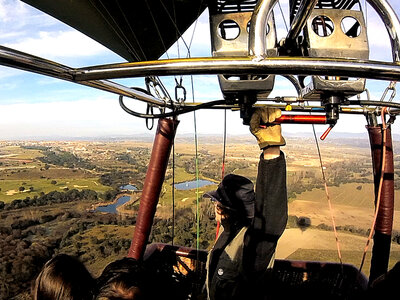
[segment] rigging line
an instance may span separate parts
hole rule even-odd
[[[198,143],[197,126],[196,113],[194,110],[193,114],[194,118],[193,117],[194,123],[194,128],[195,150],[195,159],[196,181],[196,251],[197,255],[199,252],[199,243],[200,235],[199,237],[200,228],[199,207],[199,174],[198,153]],[[189,76],[191,77],[191,85],[192,99],[193,103],[195,101],[194,96],[194,87],[193,76]]]
[[[285,28],[286,26],[286,31],[290,30],[288,29],[288,25],[287,25],[286,21],[281,5],[280,1],[278,1],[279,8],[284,22]]]
[[[165,6],[162,0],[160,0],[160,2],[162,5],[167,14],[176,30],[177,34],[178,36],[179,34],[179,39],[178,37],[177,40],[178,43],[180,37],[182,40],[188,52],[188,53],[187,57],[190,57],[190,46],[188,46],[184,38],[177,25],[176,17],[175,15],[175,20],[172,18],[169,12]],[[175,9],[174,10],[174,15],[175,13]],[[196,21],[197,23],[197,18]],[[175,8],[175,6],[173,7]]]
[[[160,31],[158,26],[151,9],[148,3],[148,0],[145,0],[146,4],[147,7],[152,19],[153,23],[154,24],[158,35],[163,47],[164,47],[164,50],[167,57],[169,60],[169,56],[167,51],[166,46],[163,39]]]
[[[344,275],[343,264],[341,252],[340,248],[340,244],[336,227],[336,223],[334,215],[328,187],[324,169],[322,159],[321,153],[318,140],[316,133],[314,124],[312,124],[313,133],[316,144],[318,154],[320,163],[321,171],[323,179],[325,192],[327,200],[333,228],[335,239],[337,251],[338,256],[341,267],[341,271],[343,277]],[[322,24],[323,26],[323,30],[326,36],[327,28],[327,27],[325,22],[323,18],[321,17]]]
[[[174,245],[175,227],[175,142],[173,139],[172,148],[172,238],[171,243],[172,247]],[[176,129],[174,128],[174,133]],[[174,127],[175,127],[175,125],[173,125]]]
[[[176,40],[177,46],[178,58],[181,58],[180,54],[179,39],[181,35],[178,29],[176,28]],[[175,0],[173,0],[172,3],[173,8],[174,22],[172,23],[176,24],[177,22],[176,13]],[[160,0],[160,1],[164,7],[164,8],[167,12],[168,15],[168,12],[164,5],[162,1]],[[182,79],[182,74],[181,77]],[[174,26],[176,27],[178,26]]]
[[[178,58],[181,58],[180,52],[179,39],[181,36],[181,35],[177,27],[177,25],[175,25],[176,39],[177,50],[178,54]],[[175,0],[172,1],[174,19],[173,24],[177,24],[176,10],[175,1]],[[163,0],[160,0],[160,2],[163,6],[168,15],[169,15],[169,13],[164,4],[162,1]],[[184,75],[180,75],[180,82],[182,82],[183,76]],[[177,77],[178,76],[174,75],[175,80],[177,83]]]
[[[114,25],[107,19],[105,15],[93,2],[93,0],[89,0],[93,6],[103,18],[109,25],[113,31],[114,31],[121,41],[126,47],[131,54],[139,61],[141,60],[137,52],[136,51],[132,46],[129,41],[126,37],[121,29],[118,25],[118,24],[112,16],[108,11],[104,4],[100,0],[99,2],[103,8],[107,13],[111,20],[113,21]]]
[[[224,110],[224,126],[223,145],[223,150],[222,163],[221,180],[224,178],[225,174],[225,167],[226,149],[226,145],[227,127],[227,112],[228,111]],[[217,240],[219,233],[220,227],[220,223],[218,220],[216,230],[215,240]]]
[[[319,158],[322,175],[324,184],[325,192],[327,199],[330,213],[331,217],[332,224],[335,237],[338,256],[340,263],[342,271],[342,276],[343,274],[343,265],[341,252],[340,248],[340,244],[337,231],[336,229],[336,225],[335,218],[333,213],[333,209],[332,205],[328,188],[327,182],[323,165],[322,158],[319,145],[317,136],[315,131],[315,127],[312,123],[313,132]]]
[[[132,34],[132,35],[136,42],[139,47],[139,49],[142,53],[144,59],[147,60],[147,57],[134,31],[131,25],[128,20],[126,15],[121,7],[121,6],[119,1],[116,1],[116,2],[121,13],[124,18],[124,19]]]
[[[224,128],[223,145],[223,149],[222,166],[222,174],[221,179],[223,179],[225,175],[225,166],[226,150],[226,146],[227,128],[227,113],[225,109],[224,112]]]
[[[367,28],[368,22],[368,13],[367,4],[366,0],[364,0],[365,17],[366,28]],[[361,8],[361,4],[360,2],[360,6]]]
[[[194,37],[195,32],[197,27],[199,17],[200,17],[201,12],[201,8],[203,4],[203,0],[201,0],[199,7],[199,9],[197,15],[196,21],[195,21],[193,30],[191,38],[189,43],[189,47],[187,57],[190,58],[191,56],[190,50]]]
[[[385,113],[387,112],[387,108],[383,107],[381,111],[382,128],[383,132],[382,141],[382,158],[381,171],[379,183],[377,199],[376,201],[374,217],[371,226],[370,231],[364,250],[359,270],[359,274],[361,272],[365,261],[367,251],[374,232],[377,218],[380,206],[381,199],[382,195],[382,189],[386,164],[385,165],[386,157],[386,151],[387,133],[386,129],[387,129],[389,125],[387,127],[385,120]]]

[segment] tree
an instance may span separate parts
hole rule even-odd
[[[20,193],[21,191],[22,193],[25,189],[25,187],[21,186],[19,188]]]

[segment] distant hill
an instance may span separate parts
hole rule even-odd
[[[71,136],[30,136],[18,138],[18,140],[35,141],[39,140],[48,141],[113,141],[134,140],[144,142],[152,142],[154,139],[154,132],[152,131],[147,133],[142,133],[130,135],[114,135],[77,137]],[[367,132],[361,133],[354,133],[338,132],[332,131],[327,137],[326,142],[333,141],[339,143],[350,144],[347,142],[351,141],[353,145],[358,146],[362,145],[363,147],[369,145],[368,136]],[[254,143],[254,139],[252,135],[248,134],[229,134],[227,137],[229,143]],[[198,134],[198,138],[207,143],[222,143],[223,139],[223,134]],[[314,138],[313,134],[309,132],[294,133],[286,132],[285,137],[290,139],[293,138],[299,139],[304,138]],[[179,131],[176,136],[176,141],[187,142],[193,141],[195,135],[191,133],[180,134]],[[392,139],[396,142],[400,142],[400,134],[392,133]],[[317,132],[317,136],[319,139],[319,135]],[[363,141],[367,141],[365,145]]]

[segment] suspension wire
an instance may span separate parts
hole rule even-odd
[[[223,148],[222,163],[221,180],[224,178],[225,174],[225,170],[226,152],[226,146],[227,128],[227,113],[225,109],[224,111],[224,127],[223,144]],[[219,233],[220,227],[220,223],[218,220],[216,230],[215,240],[217,240]]]
[[[201,12],[201,8],[203,4],[204,0],[201,0],[200,4],[199,5],[199,9],[197,15],[196,21],[195,21],[193,30],[191,38],[189,43],[189,47],[188,51],[187,58],[190,58],[191,56],[190,49],[194,38],[194,34],[196,30],[199,17],[200,17]]]
[[[365,15],[365,21],[367,27],[368,24],[368,13],[367,4],[366,0],[364,0]],[[360,5],[361,7],[361,2]]]
[[[182,57],[180,55],[180,53],[179,40],[182,36],[178,29],[177,25],[177,18],[176,13],[175,0],[172,1],[173,11],[173,16],[174,20],[173,22],[175,26],[176,30],[176,40],[177,46],[178,58]],[[160,1],[160,2],[163,6],[168,15],[169,15],[169,13],[164,4],[163,1]]]
[[[182,40],[187,50],[187,57],[191,58],[190,50],[193,39],[194,33],[195,32],[198,20],[198,18],[200,15],[202,5],[204,0],[201,1],[199,6],[199,10],[198,11],[197,16],[192,34],[189,45],[186,42],[184,38],[177,25],[176,19],[175,8],[175,4],[174,7],[174,18],[172,18],[170,14],[162,0],[160,0],[160,2],[168,16],[172,22],[175,28],[177,33]],[[178,43],[179,39],[177,39],[177,41]]]
[[[194,129],[195,153],[195,157],[196,187],[196,251],[197,255],[198,255],[199,245],[200,219],[199,214],[199,173],[198,152],[198,143],[197,124],[196,113],[195,110],[193,113]],[[193,76],[190,76],[191,80],[191,85],[192,99],[193,103],[195,101],[194,96],[194,87]]]
[[[380,179],[379,183],[377,199],[376,201],[374,217],[371,226],[369,235],[364,249],[362,258],[359,270],[359,273],[361,273],[365,260],[367,251],[368,251],[369,245],[375,230],[375,226],[380,206],[382,189],[384,178],[386,156],[387,128],[391,125],[386,125],[385,118],[385,113],[387,112],[387,108],[383,107],[381,111],[382,128],[383,132],[382,141],[382,159]]]
[[[340,244],[337,231],[336,228],[336,224],[332,205],[328,188],[327,182],[323,165],[322,158],[319,145],[318,140],[316,133],[314,124],[312,124],[313,132],[319,158],[322,176],[324,184],[325,192],[327,199],[330,213],[331,217],[332,224],[335,237],[338,256],[340,262],[342,274],[343,276],[343,265],[341,252],[340,248]]]
[[[167,51],[166,46],[163,39],[160,31],[156,21],[148,3],[148,0],[145,0],[146,4],[147,7],[152,19],[156,29],[157,33],[162,44],[164,48],[165,53],[168,59],[169,59],[169,56]]]
[[[172,1],[173,18],[171,17],[169,12],[165,6],[162,0],[160,0],[160,2],[162,5],[165,11],[172,22],[175,28],[176,37],[176,41],[178,58],[181,58],[180,51],[179,40],[181,37],[183,41],[183,39],[182,35],[180,32],[177,26],[177,18],[176,13],[175,0]],[[177,85],[178,86],[177,76],[175,75],[174,74],[174,78]],[[178,76],[180,77],[179,81],[182,82],[183,75]]]
[[[340,248],[340,244],[336,227],[336,223],[332,205],[331,201],[328,187],[324,169],[322,159],[321,153],[318,140],[316,133],[314,124],[312,124],[313,133],[316,144],[320,165],[325,192],[327,200],[333,228],[333,230],[335,238],[338,257],[341,267],[341,272],[343,277],[344,275],[343,264],[341,252]],[[323,18],[321,18],[324,34],[327,35],[326,33],[327,31],[327,27],[325,22]]]
[[[104,21],[109,24],[111,28],[121,41],[126,47],[133,56],[139,61],[140,61],[140,57],[132,46],[129,41],[123,33],[123,32],[118,25],[118,24],[102,2],[101,0],[100,3],[101,5],[107,13],[110,18],[113,22],[113,24],[106,18],[105,14],[101,11],[99,7],[97,7],[93,0],[89,0],[93,6],[97,11],[103,18]]]
[[[124,11],[121,7],[120,3],[118,1],[116,2],[120,11],[124,18],[125,22],[129,28],[131,33],[134,38],[136,42],[139,47],[139,49],[141,52],[145,60],[147,60],[147,57],[136,35],[132,28],[131,24],[130,24]],[[132,46],[130,42],[129,44]],[[139,58],[138,60],[140,60]]]
[[[184,39],[182,34],[179,30],[178,26],[177,26],[175,10],[175,4],[174,7],[174,14],[175,18],[172,17],[164,4],[162,0],[160,0],[160,2],[168,16],[175,28],[176,30],[177,36],[177,38],[179,34],[179,36],[182,40],[184,44],[188,51],[189,51],[189,48]],[[177,42],[179,39],[178,37]]]
[[[172,150],[172,238],[171,243],[172,247],[174,245],[175,227],[175,143],[173,139]],[[174,131],[175,133],[175,129],[174,127]]]
[[[225,166],[226,152],[226,148],[227,130],[227,113],[225,109],[224,112],[224,127],[223,144],[223,148],[222,165],[222,170],[221,179],[223,179],[225,175]]]
[[[283,19],[286,30],[287,31],[289,30],[286,21],[281,5],[280,1],[278,1],[279,8]]]

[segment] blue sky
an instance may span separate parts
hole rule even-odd
[[[72,137],[97,137],[107,135],[125,135],[148,132],[144,120],[129,116],[119,107],[117,95],[112,94],[36,74],[0,66],[0,139],[23,139],[33,137],[49,137],[53,136]],[[73,67],[81,67],[108,63],[123,62],[121,58],[104,47],[68,26],[19,1],[13,0],[0,0],[0,44],[49,59]],[[370,59],[391,61],[390,43],[385,29],[371,7],[368,7],[368,36],[371,50]],[[210,56],[210,38],[207,12],[183,35],[188,41],[194,33],[191,53],[195,56]],[[194,76],[194,97],[196,101],[208,101],[222,98],[215,76]],[[223,112],[206,110],[196,113],[198,133],[210,133],[223,134]],[[334,131],[339,132],[365,132],[365,119],[361,116],[351,117],[342,115]],[[247,133],[249,129],[243,125],[238,112],[228,112],[228,134]],[[278,79],[272,96],[294,95],[295,91],[286,80]],[[369,81],[368,85],[372,98],[379,99],[387,86],[387,82]],[[180,117],[181,123],[177,133],[193,133],[193,113]],[[310,132],[311,125],[284,125],[282,130],[289,132]],[[275,16],[278,24],[278,36],[282,37],[285,33],[280,12],[276,11]],[[144,86],[142,79],[120,81],[129,86]],[[192,101],[190,78],[184,77],[183,82],[188,92],[188,101]],[[172,96],[174,93],[174,78],[165,78],[165,83]],[[400,2],[395,0],[388,0],[395,11],[400,13]],[[175,44],[168,52],[168,57],[177,57],[178,48]],[[129,101],[135,109],[143,109],[144,105]],[[186,56],[182,41],[179,46],[181,56]],[[281,2],[283,9],[287,12],[287,0]],[[317,131],[324,131],[326,126],[319,126]],[[398,132],[399,125],[395,123],[394,130]],[[399,102],[399,92],[394,101]]]

